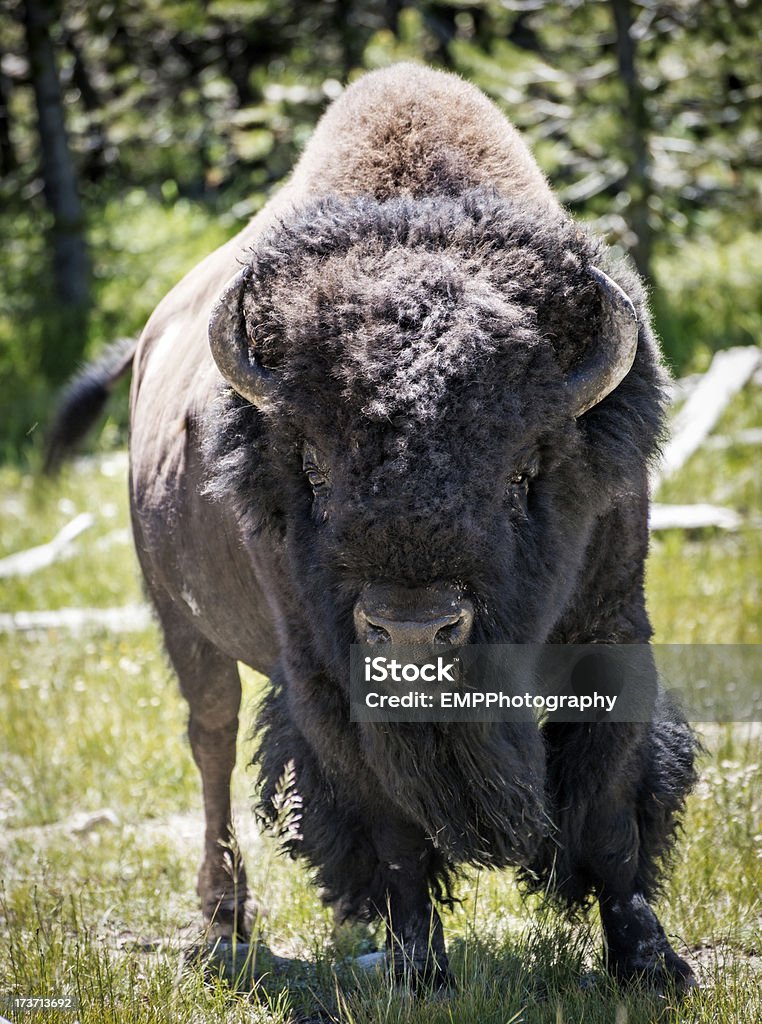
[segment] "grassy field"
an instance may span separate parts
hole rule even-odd
[[[48,1012],[45,1021],[158,1022],[340,1020],[352,1024],[391,1022],[487,1024],[678,1021],[718,1024],[762,1021],[762,765],[760,731],[752,726],[705,726],[701,781],[690,802],[672,880],[660,906],[662,919],[677,947],[695,964],[704,986],[679,1008],[669,998],[618,993],[601,974],[600,934],[594,913],[586,924],[569,924],[519,899],[510,873],[468,872],[458,889],[463,902],[445,921],[459,992],[446,1000],[413,1002],[390,988],[383,976],[355,980],[345,958],[373,949],[374,936],[361,928],[335,930],[301,866],[283,858],[271,838],[258,834],[249,811],[254,778],[245,768],[251,748],[242,736],[234,786],[238,820],[254,897],[266,912],[259,924],[263,942],[276,953],[299,961],[288,982],[272,973],[242,990],[185,963],[182,953],[201,937],[194,887],[201,846],[200,785],[185,737],[185,712],[153,627],[140,632],[64,631],[0,633],[0,994],[70,994],[79,998],[79,1013]],[[750,525],[736,534],[660,534],[654,540],[648,578],[650,604],[659,642],[754,643],[762,641],[760,512],[762,492],[756,449],[739,444],[700,451],[658,497],[665,502],[715,501],[741,510]],[[80,512],[93,512],[96,522],[73,545],[74,557],[28,576],[0,580],[0,612],[129,606],[142,600],[128,532],[124,459],[111,456],[77,463],[57,484],[43,484],[15,468],[0,468],[1,556],[42,543]],[[732,406],[717,432],[727,436],[760,424],[759,390],[750,386]],[[265,681],[251,673],[245,675],[246,721]],[[593,973],[593,983],[583,988],[578,980]]]

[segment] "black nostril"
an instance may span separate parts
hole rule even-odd
[[[456,643],[455,637],[458,631],[460,619],[455,623],[449,624],[440,628],[437,632],[434,641],[435,644],[450,645]]]
[[[433,642],[439,645],[458,645],[466,642],[470,634],[473,622],[473,612],[469,604],[468,608],[464,606],[453,622],[448,623],[438,629]]]
[[[366,620],[365,642],[369,644],[387,643],[391,642],[392,638],[388,630],[382,626],[372,622],[371,620]]]
[[[354,613],[355,625],[358,636],[361,642],[368,644],[379,644],[392,642],[393,638],[389,630],[383,625],[381,621],[375,621],[373,617],[364,609],[360,607],[356,607]]]

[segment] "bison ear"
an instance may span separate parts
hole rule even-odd
[[[579,417],[601,401],[618,386],[630,370],[636,354],[638,338],[638,321],[634,305],[624,291],[610,278],[596,267],[590,267],[589,271],[597,284],[602,303],[601,333],[590,353],[580,365],[574,369],[567,379],[567,387],[572,397],[575,418]]]
[[[243,311],[243,300],[246,286],[251,276],[250,267],[244,267],[227,283],[210,316],[208,334],[211,351],[216,364],[222,375],[235,391],[254,405],[262,409],[270,406],[274,372],[260,365],[247,334]]]

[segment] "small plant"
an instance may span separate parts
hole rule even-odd
[[[300,828],[302,816],[302,798],[296,788],[296,771],[293,758],[285,764],[283,772],[278,780],[272,800],[274,815],[270,827],[273,835],[282,843],[297,841],[301,840]]]

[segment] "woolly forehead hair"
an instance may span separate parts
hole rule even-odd
[[[364,403],[363,413],[376,420],[414,411],[418,420],[440,416],[457,381],[468,383],[491,368],[516,379],[530,362],[553,360],[558,378],[582,352],[601,305],[587,268],[597,254],[593,243],[566,219],[542,222],[523,207],[480,189],[456,198],[320,200],[292,216],[267,235],[248,255],[253,275],[243,303],[247,329],[262,363],[278,369],[284,387],[321,382],[322,392]]]

